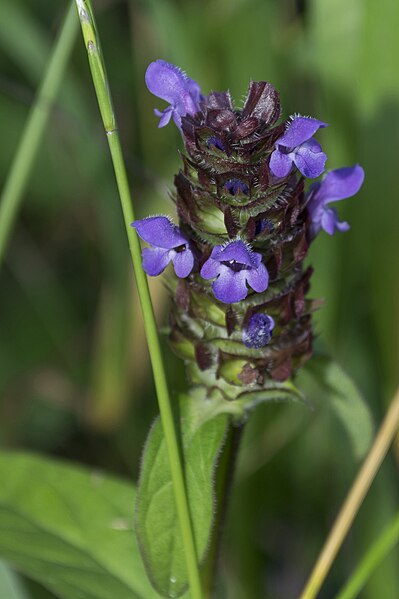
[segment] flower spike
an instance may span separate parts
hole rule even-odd
[[[258,397],[264,389],[289,378],[311,357],[313,339],[312,314],[318,304],[307,297],[312,271],[304,263],[310,243],[322,227],[329,233],[349,227],[340,221],[330,203],[353,195],[361,186],[364,174],[360,166],[334,171],[305,191],[306,178],[314,179],[323,173],[327,157],[314,136],[326,123],[318,119],[296,115],[285,123],[279,123],[281,109],[278,91],[268,82],[251,82],[242,109],[235,107],[229,92],[214,92],[202,97],[198,85],[178,68],[163,61],[157,61],[149,66],[146,77],[148,89],[170,105],[160,115],[160,126],[164,126],[172,117],[179,128],[184,142],[183,165],[175,177],[175,203],[181,229],[164,216],[151,217],[134,223],[139,235],[152,246],[143,250],[144,268],[148,274],[157,275],[172,261],[177,276],[169,276],[166,283],[172,298],[170,340],[177,354],[190,363],[188,372],[191,381],[219,391],[229,399],[238,398],[242,392]]]

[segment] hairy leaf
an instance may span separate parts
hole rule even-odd
[[[65,599],[152,599],[158,596],[150,587],[141,562],[133,530],[133,505],[135,490],[133,486],[94,471],[63,464],[47,459],[28,455],[2,452],[0,456],[0,478],[2,482],[0,490],[0,557],[9,561],[19,570],[52,591],[56,596]]]
[[[161,424],[159,420],[154,424],[147,441],[144,453],[136,503],[136,528],[140,546],[149,577],[158,592],[167,597],[178,597],[186,590],[187,578],[184,550],[177,515],[168,458]],[[214,508],[214,496],[213,483],[215,464],[224,441],[227,425],[227,415],[219,414],[208,419],[202,419],[200,411],[193,409],[193,405],[201,401],[204,406],[208,402],[202,395],[194,394],[190,396],[182,396],[180,401],[184,463],[187,489],[198,557],[203,560],[210,538]]]

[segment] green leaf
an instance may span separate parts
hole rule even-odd
[[[355,456],[359,458],[363,456],[371,444],[374,428],[371,413],[361,393],[352,380],[338,364],[326,355],[314,356],[298,376],[298,386],[309,391],[309,398],[319,405],[323,399],[323,406],[327,405],[332,409],[343,425],[350,439]]]
[[[28,593],[24,589],[22,584],[18,577],[8,565],[0,561],[0,597],[7,599],[28,599],[29,597]]]
[[[56,596],[65,599],[154,599],[158,596],[150,587],[142,565],[133,530],[133,506],[135,490],[132,485],[93,471],[26,454],[0,453],[0,478],[2,482],[0,490],[0,557],[9,561],[19,570],[52,591]]]
[[[173,489],[168,460],[161,423],[158,419],[152,428],[145,447],[136,503],[136,528],[140,547],[149,577],[159,593],[167,597],[176,597],[181,595],[187,587],[187,577],[183,544],[178,523]],[[213,484],[215,465],[226,435],[228,417],[224,414],[212,415],[210,419],[203,419],[198,407],[198,401],[205,407],[208,402],[203,393],[181,396],[180,401],[183,454],[187,489],[197,551],[200,561],[204,558],[209,543],[214,513],[214,488]]]

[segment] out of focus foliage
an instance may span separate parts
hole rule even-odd
[[[152,108],[163,104],[148,94],[143,77],[148,62],[160,57],[182,66],[205,90],[230,88],[238,104],[251,78],[271,81],[281,92],[285,114],[310,114],[331,124],[322,134],[322,143],[329,156],[329,169],[360,162],[367,172],[363,191],[342,206],[342,215],[353,225],[350,233],[332,238],[322,235],[313,246],[309,261],[315,268],[312,294],[327,300],[317,316],[318,343],[331,350],[362,389],[378,422],[398,379],[399,313],[399,218],[397,148],[399,144],[398,3],[391,0],[297,0],[98,0],[95,5],[138,214],[142,216],[174,208],[168,196],[179,161],[180,136],[173,126],[159,132]],[[80,38],[46,135],[0,277],[0,436],[2,447],[41,451],[136,478],[142,445],[156,408],[145,343],[116,190],[82,42]],[[358,465],[350,456],[349,443],[330,411],[308,411],[303,406],[263,405],[247,428],[225,533],[220,585],[229,599],[296,598]],[[4,182],[66,3],[47,0],[1,0],[0,39],[0,184]],[[384,524],[390,520],[398,501],[398,451],[383,466],[320,597],[332,597]],[[362,599],[397,599],[399,590],[398,550],[378,568],[362,594]],[[184,369],[164,344],[172,392],[185,388]],[[161,282],[155,281],[151,287],[160,323],[166,323],[167,299]],[[38,585],[24,581],[31,599],[47,599],[53,596]]]

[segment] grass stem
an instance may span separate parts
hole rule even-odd
[[[398,430],[399,424],[399,389],[393,400],[375,439],[372,447],[361,468],[337,517],[302,593],[299,599],[314,599],[317,595],[347,534],[364,499]]]
[[[101,114],[110,149],[114,169],[136,278],[136,282],[142,310],[145,329],[153,372],[160,413],[168,454],[177,512],[185,550],[187,572],[192,599],[201,599],[202,591],[195,544],[181,458],[162,356],[159,341],[157,328],[146,276],[141,266],[141,249],[139,240],[135,231],[130,225],[135,219],[131,196],[117,127],[110,94],[103,57],[90,0],[76,0],[77,7],[90,66]]]

